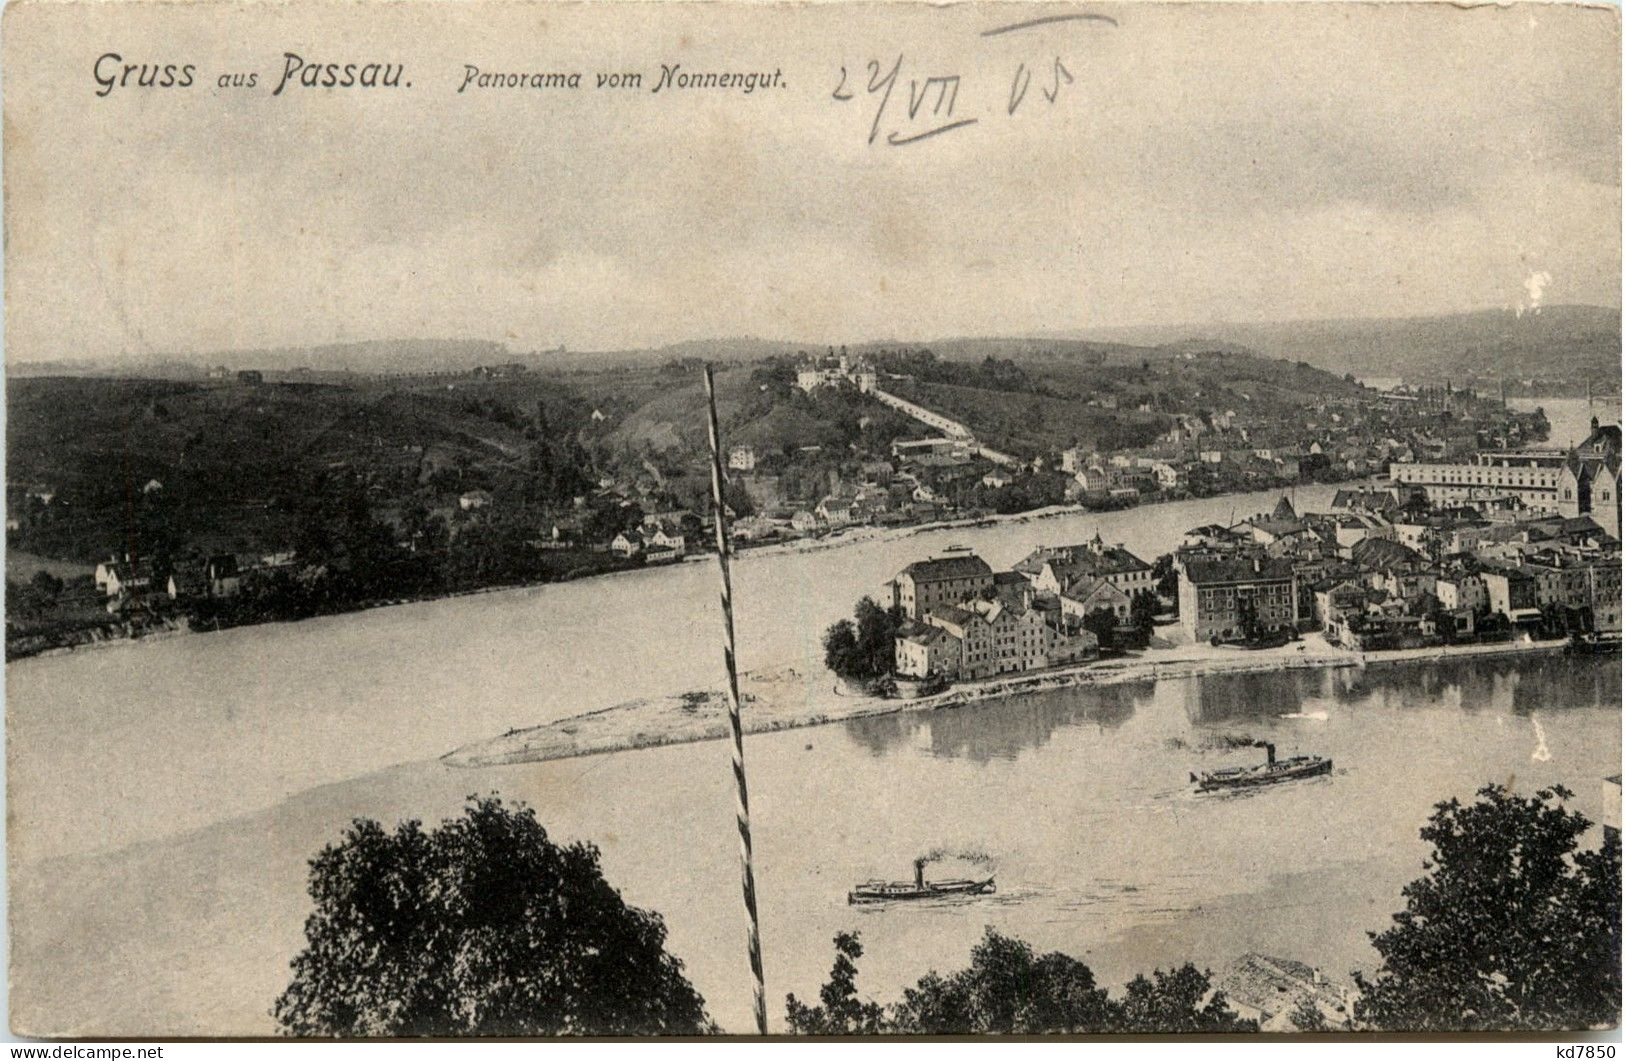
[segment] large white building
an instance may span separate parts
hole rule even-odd
[[[1465,504],[1502,497],[1517,497],[1529,508],[1556,512],[1565,454],[1559,453],[1537,455],[1531,453],[1503,454],[1479,454],[1472,463],[1395,463],[1390,466],[1390,477],[1394,483],[1422,488],[1430,502],[1436,505]]]
[[[1467,463],[1404,462],[1390,465],[1390,477],[1394,483],[1422,489],[1434,505],[1468,505],[1509,497],[1516,498],[1530,509],[1569,516],[1590,515],[1614,538],[1620,535],[1620,428],[1616,425],[1601,426],[1594,418],[1590,437],[1574,450],[1524,450],[1480,453]]]
[[[810,360],[799,366],[797,373],[797,385],[801,390],[809,392],[825,386],[837,386],[850,381],[863,393],[869,393],[874,389],[877,381],[877,371],[871,363],[863,359],[852,360],[843,349],[839,356],[833,359]]]

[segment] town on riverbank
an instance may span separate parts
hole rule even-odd
[[[889,609],[861,602],[856,623],[838,622],[825,637],[829,666],[843,676],[917,691],[928,683],[1029,672],[1078,662],[1105,651],[1145,648],[1156,630],[1157,615],[1177,615],[1178,643],[1256,648],[1281,646],[1309,631],[1356,652],[1571,637],[1580,645],[1604,645],[1620,636],[1620,430],[1593,422],[1592,434],[1574,450],[1483,451],[1470,461],[1394,464],[1390,486],[1337,491],[1329,512],[1299,514],[1285,495],[1274,508],[1229,526],[1211,525],[1189,529],[1180,546],[1151,565],[1125,547],[1101,541],[1038,548],[1009,571],[997,572],[974,554],[947,555],[910,564],[893,579]]]
[[[653,371],[537,372],[514,362],[463,371],[357,377],[347,373],[213,369],[201,379],[22,378],[13,382],[8,489],[8,658],[106,640],[294,619],[499,587],[565,580],[680,561],[713,546],[693,364],[677,359]],[[1381,392],[1323,371],[1238,353],[1058,343],[1016,359],[951,360],[924,349],[883,347],[776,356],[721,372],[731,527],[736,546],[818,547],[862,536],[1061,509],[1104,511],[1150,502],[1382,477],[1394,464],[1462,459],[1485,449],[1525,448],[1547,436],[1542,413],[1512,411],[1497,394],[1422,382]],[[117,465],[99,458],[106,429],[127,424]]]
[[[1181,545],[1151,562],[1098,536],[1080,544],[1042,546],[1004,572],[967,550],[909,563],[891,579],[885,605],[865,597],[852,620],[838,622],[825,634],[825,676],[789,669],[746,675],[742,688],[747,730],[761,732],[848,720],[903,710],[934,710],[1045,689],[1280,669],[1345,667],[1392,661],[1616,649],[1620,640],[1619,429],[1600,425],[1548,476],[1535,474],[1549,457],[1530,450],[1516,473],[1510,455],[1484,453],[1459,466],[1436,466],[1424,482],[1405,470],[1389,486],[1339,490],[1327,511],[1298,513],[1285,495],[1270,512],[1188,530]],[[720,692],[692,691],[624,703],[468,745],[447,755],[449,764],[468,766],[533,761],[724,737],[726,707]]]

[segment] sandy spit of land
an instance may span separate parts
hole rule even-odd
[[[1071,666],[956,684],[944,693],[917,699],[887,699],[854,693],[826,671],[810,675],[791,667],[741,675],[742,722],[745,733],[760,733],[827,724],[889,713],[939,710],[1043,690],[1232,673],[1361,666],[1473,656],[1494,656],[1563,650],[1563,641],[1502,643],[1366,653],[1352,652],[1330,644],[1317,634],[1275,649],[1253,651],[1204,645],[1175,645],[1158,639],[1144,652]],[[714,690],[696,690],[657,697],[636,699],[531,728],[518,729],[450,751],[442,760],[452,766],[481,767],[551,760],[726,738],[729,732],[726,693]]]

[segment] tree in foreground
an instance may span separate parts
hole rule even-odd
[[[628,906],[602,876],[597,849],[588,844],[555,845],[528,807],[507,808],[494,797],[472,799],[462,816],[427,832],[413,820],[388,833],[376,821],[355,820],[340,843],[327,846],[311,863],[309,890],[316,907],[306,922],[306,947],[292,961],[293,980],[271,1010],[284,1033],[299,1036],[507,1036],[693,1034],[714,1030],[680,963],[664,951],[666,930],[660,915]]]
[[[1558,786],[1523,798],[1493,784],[1480,790],[1478,802],[1465,807],[1456,800],[1440,803],[1420,835],[1434,846],[1425,875],[1405,887],[1406,909],[1394,916],[1394,926],[1371,938],[1383,961],[1371,982],[1356,976],[1362,996],[1356,1005],[1356,1018],[1376,1028],[1398,1030],[1555,1030],[1610,1026],[1620,1019],[1621,899],[1619,836],[1609,832],[1599,849],[1580,850],[1578,840],[1591,823],[1561,804],[1573,794]]]
[[[1210,991],[1210,976],[1191,965],[1133,980],[1121,1001],[1111,1000],[1085,964],[1057,951],[1039,956],[1029,944],[989,929],[972,952],[969,967],[946,975],[931,971],[905,992],[902,1000],[886,1008],[857,996],[855,960],[863,954],[855,933],[836,936],[837,958],[829,980],[820,991],[820,1006],[807,1006],[791,995],[787,999],[787,1022],[793,1033],[824,1035],[888,1034],[1018,1034],[1157,1032],[1255,1032],[1256,1023],[1243,1020],[1230,1011],[1221,993]]]
[[[1118,1031],[1130,1033],[1198,1034],[1257,1031],[1256,1022],[1241,1019],[1230,1009],[1223,993],[1211,989],[1211,975],[1187,963],[1166,973],[1158,968],[1150,978],[1140,974],[1126,986],[1123,999],[1118,1004]]]
[[[988,929],[980,942],[972,949],[970,967],[945,976],[932,972],[905,991],[903,1001],[892,1010],[896,1032],[910,1034],[1033,1034],[1103,1030],[1110,1025],[1111,1009],[1104,989],[1097,988],[1091,969],[1059,951],[1038,956],[1029,944]]]
[[[887,1029],[884,1008],[877,1004],[859,999],[856,987],[856,960],[864,954],[857,933],[842,933],[835,936],[836,957],[828,981],[820,990],[820,1006],[806,1006],[791,993],[787,998],[787,1022],[795,1033],[808,1035],[870,1035],[884,1033]]]

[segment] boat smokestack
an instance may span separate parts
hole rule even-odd
[[[1273,743],[1266,742],[1264,745],[1267,753],[1267,765],[1274,766],[1276,759],[1276,749]]]
[[[921,858],[914,860],[914,876],[916,889],[924,889],[924,881],[923,872],[926,859]]]

